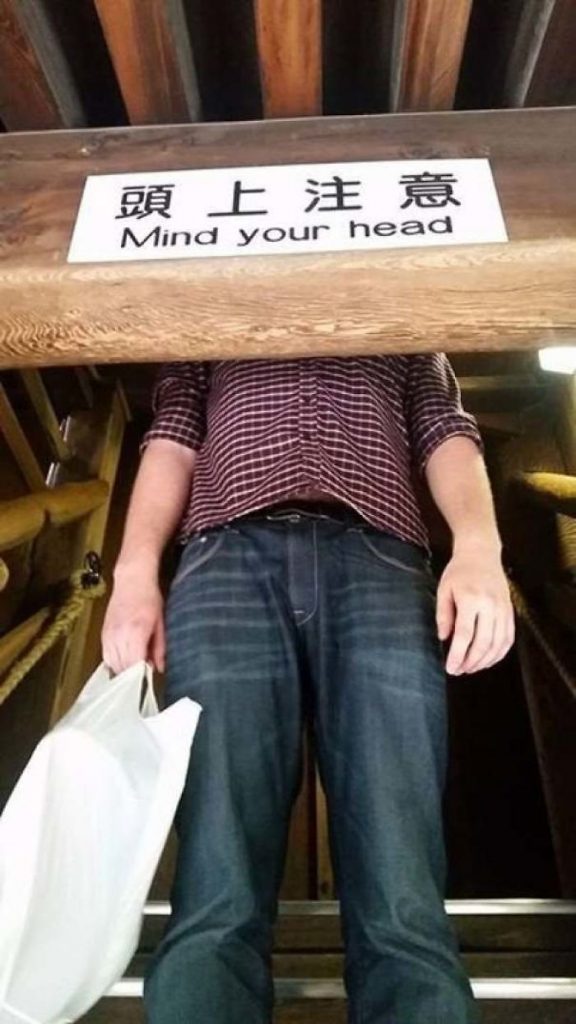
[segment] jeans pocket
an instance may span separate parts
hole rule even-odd
[[[220,548],[226,535],[225,530],[219,530],[208,533],[201,534],[189,541],[182,555],[180,563],[171,585],[172,591],[180,585],[187,577],[201,566],[210,561]]]
[[[390,553],[385,549],[388,543],[385,537],[382,538],[369,536],[364,530],[360,530],[359,534],[365,548],[380,562],[388,566],[398,569],[407,574],[432,582],[432,575],[427,566],[423,556],[422,558],[422,565],[410,564],[402,560],[402,558]]]

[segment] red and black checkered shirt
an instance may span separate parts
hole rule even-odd
[[[456,435],[468,436],[483,449],[475,419],[463,411],[457,380],[444,354],[347,358],[312,358],[281,361],[271,360],[168,363],[160,369],[153,396],[154,421],[143,439],[142,451],[153,438],[169,439],[198,451],[190,499],[178,533],[181,541],[193,533],[283,501],[312,487],[351,506],[377,528],[428,549],[428,539],[413,486],[413,471],[421,472],[437,445]]]

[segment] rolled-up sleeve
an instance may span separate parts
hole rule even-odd
[[[140,447],[141,455],[153,439],[167,439],[192,449],[199,449],[204,439],[206,424],[206,399],[208,386],[209,368],[207,363],[201,362],[173,363],[163,364],[158,371],[154,386],[152,398],[153,421],[143,437]]]
[[[453,369],[443,352],[409,357],[410,363],[407,380],[406,413],[414,465],[419,472],[423,473],[430,457],[436,448],[451,437],[466,436],[473,440],[483,454],[484,449],[477,423],[473,416],[465,412],[462,406],[460,390]]]

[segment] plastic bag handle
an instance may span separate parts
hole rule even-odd
[[[143,717],[149,717],[159,713],[158,705],[153,685],[153,666],[146,661],[144,675],[144,685],[145,689],[144,696],[141,707],[141,713]]]

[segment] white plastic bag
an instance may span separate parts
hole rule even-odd
[[[88,682],[71,709],[39,743],[17,784],[0,819],[0,1024],[61,1024],[76,1020],[89,1010],[123,974],[137,947],[145,903],[185,782],[191,746],[202,707],[186,697],[159,713],[152,685],[151,670],[142,662],[112,679],[103,665]],[[147,686],[141,711],[140,704],[143,680]]]

